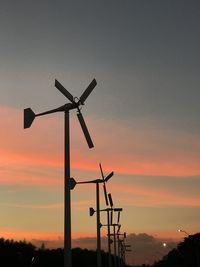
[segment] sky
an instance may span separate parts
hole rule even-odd
[[[0,158],[0,237],[38,241],[54,244],[63,243],[63,222],[64,192],[63,187],[64,125],[63,114],[57,113],[37,118],[30,129],[23,130],[23,109],[30,107],[37,113],[61,106],[68,100],[53,86],[55,78],[75,96],[79,97],[94,77],[97,81],[97,85],[83,106],[82,111],[95,146],[93,150],[88,149],[76,117],[76,111],[70,112],[71,150],[71,175],[77,181],[83,181],[100,177],[99,162],[101,162],[106,176],[113,170],[115,174],[107,184],[107,190],[112,193],[114,206],[123,208],[121,219],[122,231],[126,231],[131,241],[141,240],[149,242],[155,247],[154,241],[168,240],[172,243],[183,240],[184,235],[176,230],[180,228],[191,234],[199,232],[200,184],[200,123],[199,119],[200,79],[200,4],[198,0],[170,0],[166,1],[154,0],[101,0],[69,1],[59,0],[27,1],[2,0],[0,11]],[[95,241],[95,217],[89,217],[88,207],[95,207],[95,189],[93,185],[77,185],[72,192],[72,233],[73,241],[76,246],[86,246],[88,238]],[[134,259],[141,263],[158,257],[155,249],[148,259]],[[105,206],[101,187],[101,208]],[[106,235],[105,229],[102,229],[102,236]],[[105,214],[100,221],[105,222]]]

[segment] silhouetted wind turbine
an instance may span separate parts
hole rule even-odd
[[[122,211],[122,208],[107,208],[105,209],[101,209],[100,212],[105,212],[106,210],[107,214],[107,224],[101,224],[100,222],[100,227],[105,226],[107,227],[108,246],[108,266],[110,267],[112,266],[111,259],[111,245],[113,241],[111,239],[110,226],[113,226],[110,221],[110,212],[118,212]],[[90,216],[93,216],[96,211],[97,210],[95,210],[91,207],[90,206],[89,211]]]
[[[65,208],[64,223],[64,267],[72,267],[71,256],[71,208],[70,185],[70,138],[69,131],[70,133],[69,114],[69,110],[77,109],[77,116],[83,132],[89,147],[90,148],[94,147],[94,146],[89,133],[83,117],[79,106],[84,105],[86,100],[97,84],[96,80],[94,78],[92,81],[83,93],[80,98],[76,98],[71,95],[56,79],[55,82],[55,87],[71,102],[57,108],[44,112],[36,114],[29,108],[24,109],[24,128],[29,128],[36,116],[41,116],[57,112],[64,112],[65,116],[65,127],[64,125],[65,132],[64,136],[65,140],[65,145],[64,143],[65,148],[64,171],[64,179],[65,183],[64,188]]]
[[[109,208],[106,209],[107,215],[107,227],[108,243],[108,266],[111,267],[111,246],[110,229],[110,211],[112,210],[112,206],[109,210]],[[103,184],[104,196],[107,207],[109,204],[110,200],[110,198],[108,202],[108,196],[106,188],[106,186],[105,181]],[[102,178],[104,180],[105,180],[104,175],[101,164],[99,164],[101,172]]]
[[[121,212],[119,210],[118,212],[117,221],[118,229],[116,234],[117,236],[118,251],[118,266],[120,266],[121,260],[120,246],[121,244],[119,237],[120,235],[124,235],[125,237],[125,232],[124,234],[120,234],[121,225],[120,222],[120,216]]]
[[[123,233],[125,234],[119,234],[117,235],[122,235],[123,237],[123,239],[118,239],[118,240],[120,243],[120,255],[121,261],[119,266],[121,267],[122,265],[125,266],[126,266],[126,252],[130,252],[132,251],[131,249],[131,245],[125,243],[126,236],[126,232]]]
[[[80,182],[76,182],[74,178],[71,178],[70,181],[70,185],[72,190],[76,185],[77,184],[92,184],[90,183],[96,184],[96,211],[97,229],[97,267],[101,267],[101,235],[100,230],[101,226],[100,219],[100,205],[99,188],[99,184],[102,183],[103,183],[104,188],[104,192],[106,192],[105,182],[106,184],[110,178],[114,175],[114,172],[111,172],[110,174],[105,177],[102,174],[102,179],[98,179],[87,181]],[[101,172],[101,174],[103,173],[102,170],[101,164],[99,164]],[[90,212],[92,212],[91,209]]]
[[[122,234],[121,235],[118,231],[117,233],[118,241],[118,252],[119,264],[117,264],[121,267],[124,259],[124,252],[125,254],[124,249],[125,249],[124,246],[124,241],[126,237],[126,233],[125,232]],[[123,236],[125,238],[121,239],[119,238],[119,236]]]
[[[117,266],[116,255],[117,257],[116,240],[116,236],[120,229],[121,225],[119,224],[120,216],[120,211],[121,213],[123,209],[121,208],[113,208],[113,202],[111,193],[108,194],[109,205],[110,203],[110,208],[104,209],[99,211],[107,211],[107,224],[101,224],[101,226],[107,226],[108,228],[108,246],[109,262],[109,266],[111,266],[111,244],[112,242],[110,237],[113,236],[114,238],[114,263],[115,267]],[[117,223],[113,223],[113,211],[116,212],[118,212]],[[92,208],[90,208],[90,214],[91,216],[94,214],[95,210]],[[110,226],[114,227],[113,228],[113,234],[110,233]],[[116,227],[118,227],[118,231],[116,233]]]
[[[110,226],[114,227],[113,228],[113,234],[110,234],[110,236],[113,236],[114,240],[114,263],[115,267],[117,266],[117,257],[116,259],[117,255],[116,240],[116,236],[119,231],[120,231],[121,225],[119,224],[120,216],[120,212],[124,209],[120,208],[117,208],[119,209],[113,208],[114,203],[113,205],[112,195],[109,192],[108,197],[111,209],[110,216],[111,214],[110,222]],[[114,211],[118,212],[117,223],[113,223],[113,211]],[[118,227],[118,229],[116,233],[116,231],[116,227]]]

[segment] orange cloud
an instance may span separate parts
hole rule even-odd
[[[95,149],[91,150],[88,149],[79,125],[77,124],[76,120],[72,120],[71,161],[72,170],[81,170],[85,173],[90,171],[98,173],[98,162],[103,161],[105,170],[113,170],[117,173],[122,174],[147,175],[188,176],[200,175],[200,152],[199,137],[191,134],[175,132],[171,130],[166,130],[149,128],[137,121],[131,126],[126,124],[126,122],[120,122],[101,120],[86,118],[95,144]],[[0,141],[0,181],[3,183],[31,184],[46,185],[52,185],[56,183],[50,174],[53,171],[63,172],[64,151],[63,150],[63,125],[61,117],[47,117],[37,120],[30,129],[23,130],[23,112],[16,109],[5,107],[0,107],[1,124]],[[35,175],[33,170],[45,170],[42,178],[40,175]],[[11,171],[15,169],[15,174]]]
[[[47,232],[41,231],[43,232],[37,231],[25,231],[6,229],[1,229],[0,234],[0,236],[9,239],[22,240],[24,239],[29,240],[29,241],[33,239],[50,240],[57,240],[63,237],[63,233],[61,232]]]
[[[155,232],[151,233],[150,234],[154,235],[156,238],[162,240],[162,242],[167,242],[165,243],[172,241],[172,240],[175,241],[179,241],[185,237],[185,236],[179,233],[177,228],[177,230],[176,231],[176,229],[173,231],[159,231],[159,230]]]
[[[193,196],[186,193],[184,196],[180,193],[172,191],[174,190],[169,191],[162,188],[158,188],[146,186],[128,185],[121,185],[111,184],[109,188],[117,194],[118,192],[120,195],[120,202],[123,202],[123,205],[130,206],[164,206],[162,205],[169,206],[188,206],[199,207],[200,205],[200,198],[198,197],[193,197]]]
[[[0,206],[9,207],[20,208],[25,209],[29,208],[27,209],[63,209],[64,207],[64,203],[57,203],[39,204],[31,204],[7,203],[0,203]],[[87,200],[77,201],[73,200],[72,204],[72,208],[80,209],[82,210],[84,208],[89,206],[94,201],[92,200]]]
[[[6,228],[0,230],[0,236],[4,238],[9,239],[21,240],[25,239],[28,241],[36,240],[53,241],[59,241],[59,243],[63,242],[64,238],[64,236],[63,232],[56,232],[32,231],[25,231],[10,229],[6,229]],[[75,239],[81,238],[84,237],[89,237],[87,236],[94,237],[95,235],[95,234],[91,232],[75,232],[77,233],[72,233],[72,238]]]
[[[46,205],[40,204],[36,205],[26,204],[8,203],[0,203],[1,206],[12,207],[16,208],[20,208],[37,209],[60,209],[64,207],[64,204],[62,203],[44,204]]]

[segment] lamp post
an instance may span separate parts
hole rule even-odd
[[[178,229],[178,233],[179,232],[185,233],[186,236],[189,236],[189,233],[182,229]]]

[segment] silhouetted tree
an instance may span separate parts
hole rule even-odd
[[[41,249],[36,249],[36,247],[30,243],[27,243],[25,240],[23,241],[5,240],[4,238],[0,238],[0,267],[64,267],[64,250],[59,248],[60,249],[45,249],[45,246],[41,246]],[[85,266],[90,267],[97,267],[97,255],[96,251],[88,250],[86,249],[76,248],[72,250],[72,267],[81,267]],[[108,253],[102,251],[101,256],[102,254],[102,267],[108,267]],[[112,256],[113,263],[114,261]]]
[[[160,261],[153,264],[153,267],[166,267],[170,266],[177,267],[200,267],[200,233],[198,233],[194,235],[190,235],[184,239],[184,241],[178,244],[177,248],[176,248],[172,250],[161,260]]]

